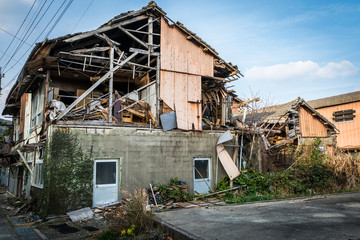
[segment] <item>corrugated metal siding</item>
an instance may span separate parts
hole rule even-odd
[[[330,121],[338,128],[340,132],[337,136],[337,143],[338,147],[343,148],[360,148],[360,102],[354,102],[356,103],[351,103],[335,106],[317,109],[318,112],[324,116]],[[337,111],[347,110],[349,109],[353,109],[357,112],[354,113],[355,117],[353,121],[347,122],[335,123],[333,119],[333,113]]]
[[[310,112],[306,110],[302,107],[301,108],[300,106],[299,111],[300,129],[302,138],[303,137],[327,137],[327,130],[323,123],[313,116]]]

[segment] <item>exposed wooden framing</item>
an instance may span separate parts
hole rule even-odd
[[[109,57],[105,57],[99,56],[90,55],[78,53],[64,52],[60,52],[59,54],[69,55],[72,56],[83,57],[87,57],[91,58],[90,57],[98,59],[107,60],[109,60]]]
[[[32,176],[33,172],[32,169],[31,169],[22,153],[19,149],[17,151],[21,159],[24,163],[25,165],[28,169]]]
[[[156,68],[157,66],[156,77],[156,123],[159,123],[160,115],[160,58],[158,55],[157,59],[157,63]]]
[[[109,56],[110,54],[110,72],[109,89],[109,99],[108,106],[109,104],[108,119],[109,123],[113,122],[112,121],[112,114],[113,100],[112,95],[113,97],[113,85],[114,63],[113,65],[114,59],[114,48],[111,48],[110,51]]]
[[[96,52],[108,51],[111,48],[109,47],[93,47],[95,48],[85,49],[81,49],[70,51],[72,53],[81,53]]]
[[[149,35],[160,36],[160,34],[158,33],[152,33],[141,31],[129,29],[126,29],[130,32],[133,32],[143,34]]]
[[[66,109],[58,116],[57,120],[59,120],[63,117],[80,102],[91,92],[98,86],[106,79],[110,77],[111,73],[116,71],[120,69],[128,62],[138,54],[136,53],[134,53],[131,55],[126,59],[115,67],[114,66],[113,71],[110,71],[108,72],[101,78],[95,83],[78,98]]]
[[[121,56],[123,52],[116,46],[118,46],[121,44],[111,39],[104,33],[101,35],[96,33],[95,35],[99,38],[105,41],[113,48],[114,48],[118,55]]]
[[[138,52],[138,53],[146,55],[150,54],[152,56],[158,56],[161,54],[158,52],[150,52],[146,50],[134,48],[130,48],[129,51],[130,52]]]
[[[138,31],[147,26],[151,23],[155,22],[155,21],[159,22],[160,19],[158,18],[154,19],[151,21],[147,21],[149,22],[140,27],[136,29]]]
[[[148,65],[150,68],[150,55],[151,57],[150,53],[153,52],[152,46],[153,44],[153,25],[152,20],[154,19],[150,16],[149,15],[148,22],[149,23],[148,30]]]
[[[143,101],[148,98],[156,94],[152,94],[147,96],[146,97],[141,99],[141,100],[135,102],[120,110],[117,112],[119,113],[126,110],[131,107],[137,104],[142,101]]]
[[[97,33],[101,33],[106,32],[110,30],[114,29],[120,26],[124,26],[135,22],[137,22],[148,18],[144,15],[140,15],[140,16],[127,20],[121,22],[110,26],[105,26],[98,29],[81,34],[64,40],[64,42],[73,42],[90,37],[96,34]]]
[[[120,98],[119,100],[121,100],[126,98],[130,95],[129,94],[137,92],[135,93],[137,93],[153,84],[157,82],[154,81],[152,82],[151,82],[145,85],[144,86],[137,89],[129,93],[128,93]]]
[[[43,113],[47,112],[46,111],[48,99],[49,86],[50,76],[50,69],[47,69],[47,72],[45,82],[44,98],[43,111]],[[45,122],[45,119],[46,115],[47,114],[43,114],[43,122]]]
[[[142,46],[146,49],[148,49],[148,44],[145,43],[139,39],[131,33],[126,29],[122,28],[124,27],[119,26],[118,28],[121,30],[130,37],[136,41]]]
[[[128,63],[131,65],[136,66],[149,69],[153,70],[157,70],[157,69],[153,67],[149,67],[145,65],[135,63],[131,62]]]

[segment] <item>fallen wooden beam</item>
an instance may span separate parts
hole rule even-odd
[[[205,198],[217,195],[223,193],[236,190],[240,188],[246,187],[246,185],[242,185],[228,189],[220,191],[205,195],[203,195],[200,197],[194,198],[194,200],[197,200],[199,198]]]

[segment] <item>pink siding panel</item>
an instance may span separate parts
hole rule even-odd
[[[162,16],[161,21],[161,31],[160,42],[161,46],[160,50],[161,60],[161,69],[166,70],[205,76],[214,76],[214,62],[213,56],[204,52],[201,47],[196,45],[197,44],[187,39],[183,32],[175,26],[170,26]]]

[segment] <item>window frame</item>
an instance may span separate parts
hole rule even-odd
[[[348,109],[346,110],[342,110],[333,112],[333,119],[334,123],[341,123],[350,122],[354,121],[354,119],[356,115],[353,113],[357,112],[353,109]]]

